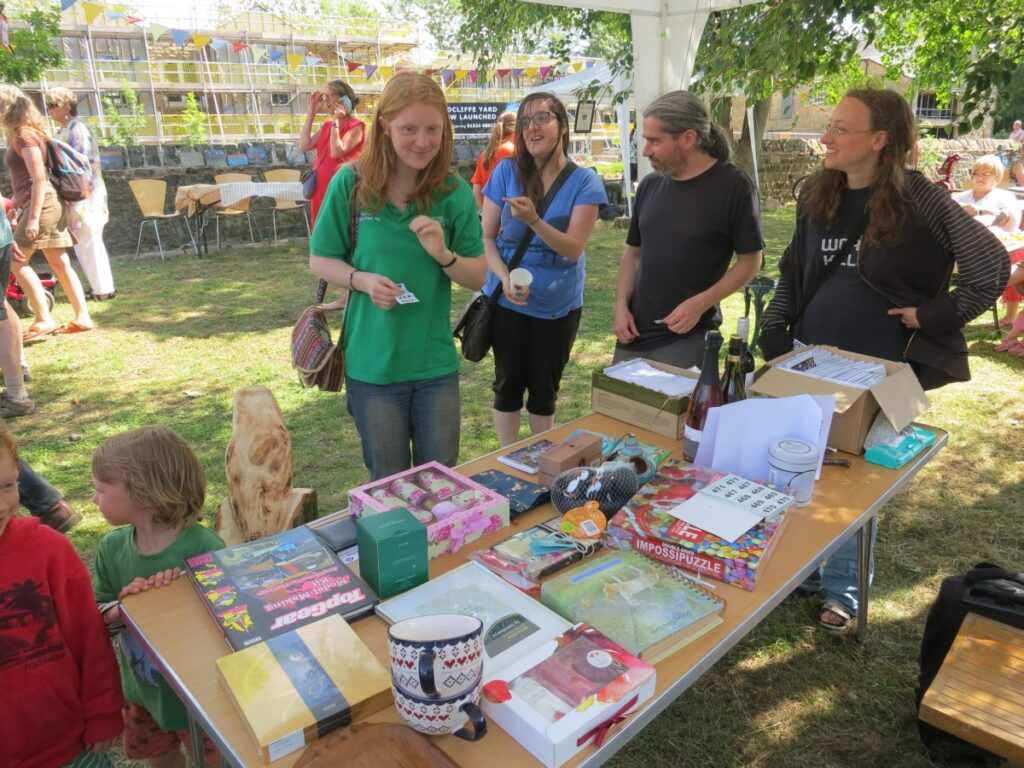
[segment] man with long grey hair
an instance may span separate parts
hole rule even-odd
[[[722,129],[712,122],[704,104],[691,93],[681,90],[662,95],[646,108],[642,124],[643,152],[656,172],[640,181],[618,276],[614,329],[618,340],[614,361],[642,357],[683,367],[701,364],[705,331],[720,324],[718,301],[743,287],[760,270],[763,249],[758,193],[748,175],[731,164],[728,140]]]

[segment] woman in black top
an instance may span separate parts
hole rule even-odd
[[[876,89],[851,90],[837,106],[820,139],[826,150],[822,168],[805,184],[798,205],[796,230],[780,264],[781,278],[765,317],[760,343],[767,360],[791,350],[794,337],[805,343],[830,344],[849,351],[910,363],[925,389],[970,379],[963,326],[989,308],[1005,287],[1009,272],[1008,254],[998,240],[963,211],[945,191],[905,165],[917,136],[916,120],[907,101],[895,91]],[[826,629],[844,631],[858,609],[856,537],[852,536],[822,568],[820,584],[827,596],[819,620]],[[834,256],[847,251],[839,267],[825,271]],[[950,279],[955,265],[959,274],[955,288],[951,290]],[[843,249],[847,239],[855,239],[853,248]]]

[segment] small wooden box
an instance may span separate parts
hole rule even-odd
[[[602,454],[602,439],[600,435],[589,433],[584,433],[550,448],[541,455],[538,468],[538,476],[541,484],[550,487],[555,477],[567,470],[572,468],[592,465],[600,461]]]

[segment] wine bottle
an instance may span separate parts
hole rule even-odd
[[[742,338],[738,333],[730,337],[727,360],[724,373],[721,380],[721,387],[724,403],[730,403],[746,399],[744,375],[742,368],[742,349],[743,343]]]
[[[713,328],[707,332],[705,339],[705,357],[699,378],[690,397],[684,425],[683,455],[685,460],[692,462],[696,455],[709,408],[718,406],[723,404],[722,390],[720,385],[718,359],[722,341],[721,334]]]
[[[737,334],[741,336],[742,340],[742,347],[740,359],[741,363],[740,369],[743,374],[745,383],[747,375],[753,372],[755,368],[755,361],[748,344],[749,340],[749,317],[740,317],[737,322]]]

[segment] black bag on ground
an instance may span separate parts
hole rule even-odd
[[[958,633],[965,614],[972,612],[1024,630],[1024,572],[1013,572],[988,563],[981,563],[966,574],[949,578],[942,583],[939,593],[928,614],[921,643],[919,685],[915,692],[915,704],[918,709],[925,693],[937,674]],[[987,751],[922,721],[917,720],[920,737],[933,759],[968,765],[1000,764],[1001,759]]]

